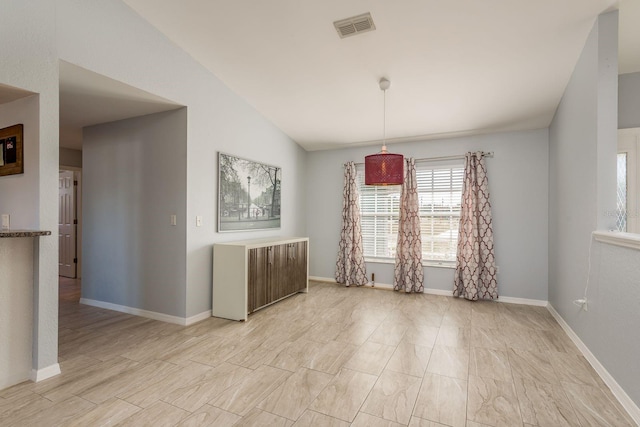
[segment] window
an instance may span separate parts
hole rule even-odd
[[[617,153],[617,203],[616,222],[617,230],[627,232],[627,152]]]
[[[421,223],[422,247],[422,255],[423,261],[445,264],[455,263],[464,166],[461,162],[446,165],[424,163],[416,163],[416,175],[418,187]],[[364,254],[366,259],[389,260],[395,259],[399,216],[400,186],[364,186],[364,166],[359,166],[358,173]]]
[[[640,164],[640,128],[632,128],[630,129],[619,129],[618,134],[617,177],[617,208],[615,213],[616,217],[616,227],[618,231],[624,231],[632,233],[640,233],[640,196],[640,175],[637,168]]]

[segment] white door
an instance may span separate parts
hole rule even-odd
[[[59,275],[72,278],[76,278],[76,222],[75,195],[74,176],[73,171],[59,171]]]

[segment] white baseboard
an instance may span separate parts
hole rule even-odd
[[[183,326],[187,326],[205,319],[211,316],[211,310],[186,318],[175,316],[165,314],[116,304],[95,300],[85,298],[81,298],[79,303],[83,304],[111,310],[134,315]]]
[[[0,391],[8,388],[28,380],[32,378],[28,372],[21,371],[23,372],[15,372],[7,376],[0,381]]]
[[[60,374],[61,372],[60,365],[57,363],[49,366],[48,367],[36,370],[37,369],[32,369],[31,374],[31,380],[35,382],[42,381]]]
[[[435,295],[445,296],[449,297],[453,297],[453,291],[445,290],[430,288],[424,288],[424,293]]]
[[[335,280],[336,279],[323,277],[317,276],[309,276],[308,279],[310,281],[327,282],[332,283],[336,283]]]
[[[518,304],[545,307],[548,305],[548,301],[532,299],[512,297],[503,296],[499,296],[497,301],[499,302],[513,304]]]
[[[598,373],[605,383],[611,390],[613,394],[635,422],[640,425],[640,409],[611,375],[606,369],[598,360],[572,329],[549,302],[547,309],[578,348],[594,369]]]
[[[359,286],[362,287],[377,289],[393,290],[393,285],[380,283],[375,283],[373,287],[370,282],[365,285]],[[316,276],[309,276],[309,281],[315,281],[319,282],[337,284],[337,282],[332,278]]]
[[[185,320],[185,324],[183,325],[188,326],[197,323],[211,317],[212,313],[211,309],[206,311],[187,318]]]
[[[497,301],[498,302],[514,304],[520,304],[537,306],[546,307],[549,302],[542,300],[529,299],[513,297],[500,296]],[[429,288],[424,288],[424,293],[429,294],[453,297],[453,291]],[[368,288],[393,290],[393,284],[375,283],[375,286],[365,285]],[[334,279],[330,278],[314,276],[310,276],[308,280],[330,283],[336,283]]]

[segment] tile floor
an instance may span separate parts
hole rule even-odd
[[[61,281],[59,337],[62,375],[36,384],[28,382],[0,391],[0,426],[175,426],[405,426],[509,426],[631,426],[635,425],[545,308],[488,302],[472,302],[435,295],[408,295],[386,291],[312,283],[308,294],[299,294],[252,315],[246,323],[211,318],[187,328],[78,304],[77,282]]]

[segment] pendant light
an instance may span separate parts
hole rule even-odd
[[[379,86],[384,95],[383,108],[383,143],[382,150],[376,154],[365,156],[365,185],[402,185],[404,176],[404,162],[403,155],[388,153],[386,145],[386,91],[390,86],[390,81],[384,77],[379,80]]]

